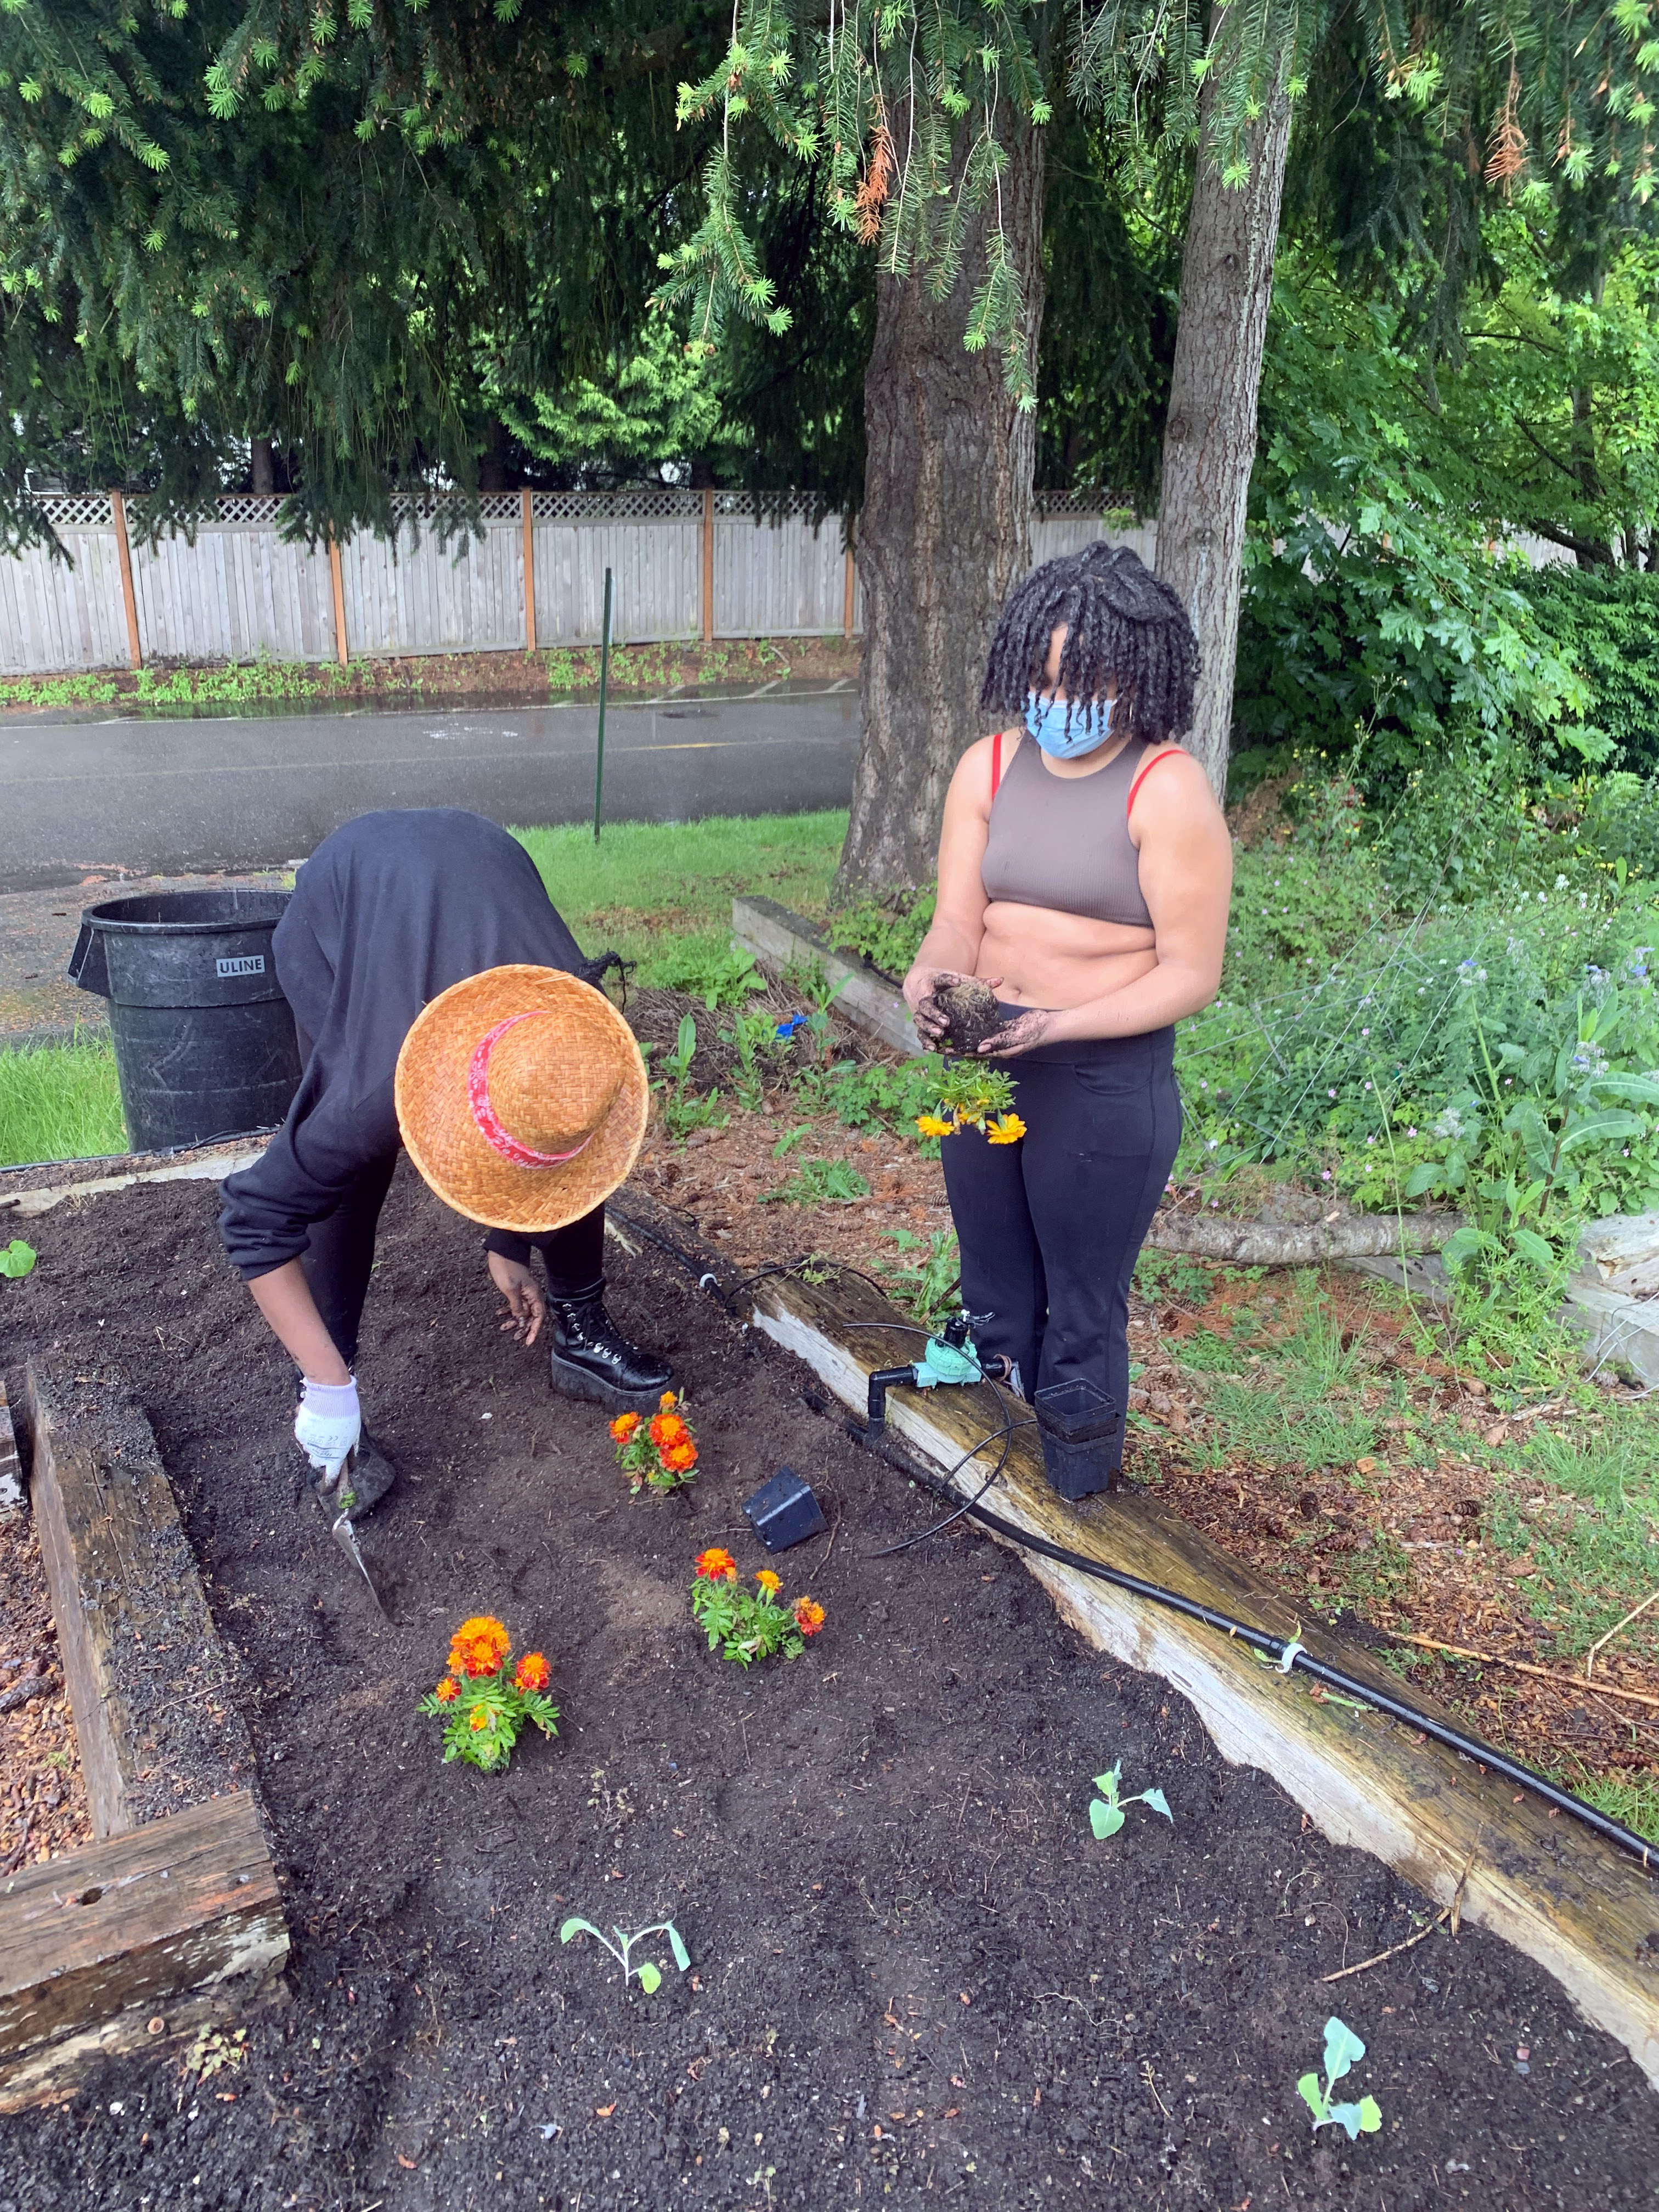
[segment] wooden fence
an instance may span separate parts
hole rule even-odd
[[[665,488],[599,495],[529,491],[484,497],[482,530],[445,550],[407,507],[394,540],[367,534],[311,551],[277,535],[277,497],[230,495],[193,537],[163,535],[153,550],[143,541],[142,514],[119,494],[44,495],[40,503],[70,559],[67,566],[36,546],[0,563],[0,673],[31,674],[157,663],[331,659],[356,656],[516,650],[598,642],[605,568],[614,571],[613,636],[620,642],[860,633],[863,596],[836,515],[812,526],[808,501],[798,494],[760,522],[744,495]],[[1073,495],[1040,495],[1033,557],[1041,561],[1107,534],[1101,514]],[[1121,535],[1150,561],[1155,532],[1149,526]]]

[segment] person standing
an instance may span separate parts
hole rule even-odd
[[[328,836],[303,866],[272,941],[276,975],[295,1013],[304,1073],[285,1123],[256,1164],[226,1181],[220,1227],[227,1253],[301,1375],[295,1433],[327,1503],[361,1516],[391,1486],[392,1466],[365,1435],[355,1367],[380,1211],[404,1146],[431,1188],[459,1212],[485,1224],[489,1275],[506,1300],[504,1328],[533,1346],[550,1311],[553,1388],[614,1410],[653,1407],[672,1377],[669,1364],[622,1336],[605,1310],[604,1200],[628,1175],[644,1136],[649,1092],[640,1050],[621,1014],[586,977],[606,963],[586,961],[522,845],[492,822],[462,809],[385,811],[357,817]],[[545,1297],[530,1263],[533,1248],[547,1273]]]
[[[1174,1023],[1212,1001],[1219,986],[1231,885],[1231,839],[1202,769],[1176,741],[1191,726],[1199,652],[1180,599],[1129,550],[1101,545],[1041,565],[1012,592],[996,627],[982,689],[982,704],[1018,720],[969,747],[954,773],[943,815],[936,915],[902,988],[923,1042],[937,1046],[947,1033],[939,990],[977,977],[999,994],[1002,1022],[978,1050],[1012,1075],[1023,1134],[1013,1143],[963,1128],[944,1140],[942,1162],[961,1253],[963,1307],[993,1316],[975,1332],[982,1353],[1004,1355],[1020,1395],[1082,1378],[1109,1397],[1119,1419],[1115,1472],[1128,1388],[1127,1299],[1134,1264],[1180,1144],[1181,1111],[1173,1063]]]

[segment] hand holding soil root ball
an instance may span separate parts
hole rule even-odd
[[[607,963],[586,962],[522,846],[495,824],[463,810],[409,810],[362,816],[327,837],[305,865],[272,940],[277,977],[295,1013],[305,1069],[286,1122],[258,1164],[227,1181],[220,1225],[228,1252],[300,1373],[295,1435],[332,1510],[358,1516],[384,1496],[394,1471],[364,1430],[355,1367],[380,1214],[402,1146],[435,1194],[485,1227],[489,1275],[507,1300],[506,1327],[533,1346],[550,1310],[552,1387],[615,1412],[655,1407],[672,1380],[669,1364],[619,1334],[604,1308],[604,1200],[628,1175],[644,1137],[649,1095],[641,1054],[623,1017],[590,979]],[[545,1301],[529,1264],[534,1249],[547,1273]]]
[[[981,1353],[1006,1358],[1015,1387],[1043,1415],[1068,1401],[1099,1409],[1089,1488],[1120,1472],[1128,1379],[1127,1295],[1135,1261],[1179,1146],[1180,1109],[1173,1068],[1174,1022],[1210,1002],[1219,985],[1231,884],[1231,842],[1200,764],[1173,741],[1191,727],[1199,653],[1180,599],[1127,550],[1097,544],[1036,568],[1012,593],[997,624],[981,702],[1020,720],[970,746],[956,769],[945,806],[935,918],[902,988],[925,1043],[965,1057],[948,1066],[941,1112],[921,1125],[943,1139],[943,1166],[961,1250],[963,1308],[991,1317],[975,1328]],[[974,1085],[996,1071],[1010,1089],[982,1102]]]

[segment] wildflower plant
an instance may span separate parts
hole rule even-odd
[[[699,1457],[695,1437],[683,1413],[684,1394],[663,1393],[657,1413],[647,1420],[641,1413],[629,1412],[615,1418],[609,1425],[617,1462],[629,1476],[631,1494],[638,1496],[644,1488],[668,1492],[690,1483]]]
[[[1015,1082],[1005,1070],[990,1067],[969,1059],[947,1060],[939,1085],[939,1102],[936,1112],[917,1115],[915,1126],[923,1137],[944,1138],[969,1126],[981,1130],[992,1144],[1012,1144],[1025,1133],[1026,1124],[1013,1110]]]
[[[1105,1840],[1124,1826],[1128,1806],[1143,1803],[1151,1811],[1162,1814],[1173,1826],[1173,1816],[1163,1791],[1156,1787],[1127,1797],[1121,1795],[1121,1760],[1107,1772],[1094,1778],[1096,1789],[1103,1794],[1091,1802],[1089,1810],[1092,1832],[1097,1840]]]
[[[823,1607],[805,1595],[787,1605],[781,1601],[781,1578],[769,1568],[756,1574],[757,1590],[751,1593],[739,1583],[735,1559],[719,1547],[706,1549],[696,1559],[690,1600],[694,1616],[708,1634],[710,1650],[720,1648],[725,1657],[744,1666],[781,1654],[790,1660],[800,1656],[807,1641],[823,1629],[827,1617]]]
[[[532,1723],[550,1738],[556,1735],[558,1710],[547,1694],[551,1675],[544,1656],[528,1651],[510,1665],[511,1638],[504,1625],[492,1617],[480,1616],[465,1621],[452,1638],[447,1673],[419,1704],[418,1711],[444,1718],[444,1762],[459,1759],[488,1772],[504,1772],[523,1727]]]

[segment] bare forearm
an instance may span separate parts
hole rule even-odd
[[[929,928],[913,964],[913,971],[933,969],[955,971],[972,976],[977,964],[983,933],[982,927],[974,930],[945,918],[937,918]]]
[[[350,1381],[350,1375],[319,1315],[300,1260],[296,1258],[250,1282],[248,1287],[265,1322],[309,1381],[338,1386]]]
[[[1218,986],[1208,975],[1177,961],[1162,961],[1145,975],[1112,994],[1054,1013],[1046,1030],[1045,1041],[1081,1040],[1140,1035],[1177,1022],[1213,1001]]]

